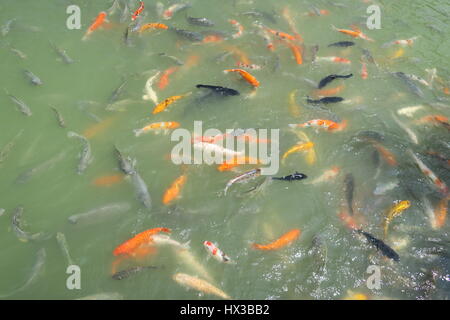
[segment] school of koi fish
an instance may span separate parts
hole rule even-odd
[[[422,64],[429,34],[443,39],[448,32],[428,23],[421,34],[411,34],[406,22],[389,16],[394,5],[381,0],[285,2],[242,0],[220,2],[185,1],[181,2],[124,0],[72,1],[81,9],[82,29],[69,31],[65,26],[67,0],[51,8],[60,12],[48,20],[52,28],[20,15],[31,2],[25,1],[12,11],[3,3],[0,15],[2,79],[0,154],[0,199],[1,253],[0,298],[5,299],[403,299],[448,299],[450,295],[449,225],[447,221],[450,177],[450,79],[445,64],[433,66]],[[174,164],[170,134],[181,127],[193,132],[194,121],[203,121],[203,128],[233,129],[231,133],[191,136],[192,149],[226,156],[222,164]],[[225,139],[233,139],[247,146],[279,143],[279,169],[277,175],[263,175],[263,160],[223,146]],[[388,32],[366,27],[368,5],[380,5]],[[69,289],[67,267],[76,265],[81,271],[81,288]],[[250,129],[279,129],[279,141],[250,134]],[[367,280],[369,266],[380,267],[381,286],[373,288]]]

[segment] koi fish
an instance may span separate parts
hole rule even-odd
[[[116,256],[126,254],[128,254],[143,244],[146,244],[152,241],[150,236],[162,232],[169,233],[172,231],[168,228],[161,227],[157,228],[149,229],[140,233],[116,247],[112,253]]]
[[[32,114],[32,112],[28,105],[23,102],[23,101],[12,95],[5,89],[4,90],[5,92],[14,104],[16,104],[20,112],[27,116],[31,116]]]
[[[328,131],[335,131],[333,130],[339,131],[343,129],[347,126],[347,121],[345,120],[340,123],[337,123],[330,120],[319,119],[315,119],[306,122],[302,124],[290,124],[289,126],[293,128],[298,127],[305,128],[309,127],[320,128],[324,129]]]
[[[227,294],[218,288],[214,286],[205,280],[182,273],[177,273],[172,277],[174,281],[180,284],[207,294],[215,295],[224,299],[231,299],[231,297]]]
[[[341,42],[337,42],[329,44],[328,47],[347,47],[355,45],[355,43],[350,41],[339,41]]]
[[[298,40],[302,41],[301,35],[293,36],[287,33],[271,29],[266,27],[265,29],[269,32],[282,39],[285,40],[297,41]]]
[[[191,93],[190,91],[189,93],[182,95],[170,96],[172,97],[167,98],[156,106],[152,112],[152,114],[156,114],[166,110],[167,107],[176,101],[185,97],[189,96]]]
[[[168,122],[158,122],[152,123],[140,129],[137,129],[133,130],[135,134],[136,138],[142,134],[152,130],[159,132],[159,130],[163,130],[165,131],[169,129],[175,129],[181,126],[179,122],[170,121]]]
[[[90,139],[105,130],[113,124],[118,118],[117,116],[113,116],[103,120],[102,120],[98,123],[94,124],[94,125],[87,128],[83,133],[84,136],[88,139]]]
[[[295,45],[288,42],[287,41],[287,45],[291,50],[294,55],[295,59],[297,63],[297,64],[301,65],[303,62],[302,50],[300,46]]]
[[[307,98],[307,102],[311,104],[325,104],[336,103],[344,101],[344,98],[335,96],[336,97],[326,97],[315,100],[313,100],[309,98]]]
[[[442,199],[438,204],[434,211],[435,220],[435,224],[434,225],[437,230],[445,225],[448,208],[448,201],[450,200],[450,196],[447,195],[447,196]]]
[[[144,89],[144,93],[145,93],[142,97],[143,100],[152,100],[155,104],[156,106],[158,103],[158,98],[156,93],[153,89],[152,87],[155,80],[160,74],[162,72],[158,71],[152,76],[147,79]]]
[[[74,132],[71,131],[66,135],[70,138],[74,138],[74,137],[79,139],[82,140],[84,145],[79,157],[79,162],[77,172],[78,174],[82,174],[87,168],[90,163],[91,163],[93,159],[92,155],[91,146],[89,142],[87,137],[78,134]]]
[[[108,187],[120,182],[123,181],[124,177],[124,175],[120,174],[115,174],[117,175],[112,175],[104,176],[97,178],[92,181],[92,184],[96,186],[104,186]]]
[[[240,93],[236,90],[229,88],[219,86],[209,85],[205,85],[199,84],[195,86],[198,88],[205,88],[210,90],[214,93],[223,96],[233,96],[240,95]]]
[[[187,3],[178,3],[171,6],[166,10],[162,13],[162,18],[166,20],[167,20],[171,19],[174,15],[176,13],[180,11],[191,7],[191,5]]]
[[[167,25],[160,23],[149,23],[142,25],[139,30],[139,32],[143,32],[143,31],[151,29],[152,30],[156,29],[160,29],[167,30],[169,27]]]
[[[366,63],[361,61],[362,66],[361,73],[361,77],[364,81],[365,80],[368,78],[368,74],[367,65]]]
[[[223,73],[234,72],[238,72],[243,78],[245,80],[253,86],[257,88],[260,84],[258,80],[256,78],[246,71],[241,69],[227,69],[223,71],[225,72]]]
[[[301,230],[299,229],[292,229],[273,242],[266,245],[256,244],[257,243],[252,244],[252,248],[260,250],[275,250],[279,249],[288,245],[298,238],[301,234]]]
[[[187,177],[184,173],[183,175],[179,176],[164,193],[162,200],[163,204],[167,205],[171,203],[175,198],[179,197],[181,190],[186,182],[187,181]]]
[[[324,89],[320,90],[320,89],[314,91],[313,94],[313,95],[317,97],[324,96],[333,96],[341,92],[345,87],[344,83],[334,88],[328,89]]]
[[[218,261],[224,263],[231,263],[231,259],[223,252],[213,243],[209,241],[204,241],[203,243],[205,248],[210,254],[213,257]]]
[[[237,59],[245,64],[251,64],[251,62],[246,53],[242,50],[235,46],[226,45],[225,49],[233,53],[237,58]]]
[[[132,16],[131,20],[133,21],[137,19],[137,18],[144,9],[144,2],[142,1],[140,1],[140,4],[138,8],[134,13]]]
[[[294,174],[292,174],[282,177],[272,177],[273,180],[278,180],[289,181],[289,182],[293,181],[302,180],[307,178],[307,175],[300,173],[296,171]]]
[[[242,25],[237,21],[233,19],[229,19],[228,22],[234,26],[236,30],[236,33],[235,33],[230,36],[234,39],[236,39],[242,36],[243,34],[244,29]]]
[[[405,107],[401,109],[397,110],[397,114],[402,115],[404,115],[408,117],[412,117],[416,111],[424,109],[424,106],[420,105],[417,106],[415,106]]]
[[[430,115],[428,116],[422,117],[421,119],[417,120],[418,123],[422,123],[427,122],[431,123],[436,124],[442,125],[448,129],[450,129],[450,126],[448,118],[442,115]]]
[[[316,57],[316,61],[320,61],[331,62],[340,63],[351,64],[351,61],[347,59],[341,57],[333,56],[329,56],[327,57]]]
[[[412,46],[414,42],[418,37],[419,36],[416,36],[409,39],[399,40],[394,40],[386,43],[381,46],[381,48],[385,48],[389,47],[393,45],[410,46]]]
[[[239,61],[239,62],[236,63],[236,66],[242,68],[253,70],[261,70],[262,67],[258,65],[254,64],[251,64],[249,65]]]
[[[275,46],[271,38],[271,37],[270,33],[266,30],[265,30],[263,26],[257,22],[256,22],[253,24],[259,28],[258,33],[258,35],[262,37],[265,43],[267,48],[271,51],[274,51],[275,47]]]
[[[354,188],[355,184],[354,182],[354,178],[352,174],[353,173],[349,173],[345,175],[344,182],[344,189],[347,202],[347,205],[351,216],[353,216],[353,206]]]
[[[227,184],[224,191],[224,195],[226,195],[228,189],[235,183],[241,183],[245,181],[247,181],[256,177],[260,176],[261,172],[261,170],[260,168],[256,168],[246,172],[230,180]]]
[[[405,55],[405,50],[402,48],[400,48],[394,52],[389,58],[393,60],[403,57],[404,53]]]
[[[394,205],[391,209],[387,211],[384,218],[383,223],[384,238],[386,238],[388,230],[389,225],[393,219],[401,214],[402,212],[410,207],[410,201],[406,200],[402,201],[401,201]]]
[[[217,170],[222,172],[223,171],[228,171],[237,166],[241,164],[261,164],[261,162],[257,159],[250,157],[244,156],[240,156],[242,157],[235,157],[231,160],[226,161],[222,164],[217,167]]]
[[[369,143],[370,141],[373,145],[382,156],[387,163],[391,166],[395,166],[397,165],[397,161],[395,155],[390,151],[383,146],[375,140],[369,139]]]
[[[340,172],[340,168],[336,166],[331,167],[333,168],[327,170],[321,175],[315,179],[311,181],[304,183],[307,184],[316,184],[331,180],[332,179],[334,179]]]
[[[144,270],[152,269],[156,269],[159,267],[153,266],[139,266],[135,267],[132,267],[125,270],[119,271],[114,273],[111,277],[115,280],[122,280],[127,278]]]
[[[103,11],[101,12],[100,12],[94,21],[90,26],[85,34],[82,39],[82,40],[86,40],[91,33],[97,29],[106,21],[107,13]]]
[[[343,222],[346,227],[352,230],[356,230],[356,229],[360,228],[360,226],[355,217],[355,216],[349,214],[347,211],[343,210],[338,214],[339,219]]]
[[[412,158],[413,158],[417,165],[424,175],[428,177],[438,190],[446,196],[448,195],[448,188],[445,183],[436,176],[419,158],[414,154],[412,150],[409,149],[408,152]]]
[[[318,85],[318,89],[320,89],[326,86],[327,84],[336,79],[345,79],[349,78],[353,76],[353,74],[344,75],[340,75],[332,74],[320,80],[319,84]]]
[[[300,115],[300,107],[296,102],[296,95],[298,91],[299,90],[295,89],[289,94],[288,99],[288,103],[289,113],[294,117],[299,117]]]
[[[311,149],[312,148],[314,147],[314,143],[310,141],[309,141],[305,143],[300,143],[295,145],[285,152],[282,157],[282,160],[285,160],[289,155],[293,153]]]
[[[297,30],[294,20],[291,14],[291,10],[287,6],[283,8],[282,13],[283,18],[285,19],[288,24],[291,31],[296,39],[301,41],[302,39],[300,35]]]
[[[179,69],[179,67],[177,66],[172,66],[164,71],[159,80],[158,85],[159,89],[163,90],[164,89],[166,88],[169,83],[169,76],[173,73]]]
[[[406,132],[414,144],[419,144],[418,138],[416,134],[408,127],[402,122],[392,113],[392,117],[397,124]]]
[[[373,42],[374,40],[365,35],[361,30],[355,30],[339,29],[332,25],[332,29],[334,30],[342,33],[353,37],[356,38],[360,38],[369,41]]]
[[[191,247],[189,245],[190,241],[190,240],[185,243],[181,243],[175,240],[170,238],[168,235],[159,234],[155,234],[153,235],[152,236],[152,244],[159,246],[164,245],[168,245],[180,250],[187,250]]]
[[[381,240],[376,238],[370,234],[360,229],[358,229],[355,231],[365,236],[370,245],[374,245],[377,249],[379,251],[384,255],[387,257],[392,259],[397,262],[399,261],[399,255],[390,247]]]

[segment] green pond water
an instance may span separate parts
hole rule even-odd
[[[0,217],[0,298],[5,299],[74,299],[101,293],[115,293],[125,299],[214,299],[218,297],[185,288],[171,278],[179,272],[202,278],[202,274],[168,244],[141,259],[125,259],[118,270],[140,265],[153,265],[161,268],[145,270],[119,281],[111,278],[114,248],[141,231],[158,227],[171,228],[171,238],[182,243],[190,241],[188,252],[210,274],[210,281],[234,299],[341,299],[354,291],[375,299],[446,299],[450,297],[449,223],[433,229],[426,203],[434,210],[444,197],[419,169],[407,150],[411,149],[445,184],[450,185],[448,162],[426,153],[431,150],[449,159],[449,127],[416,121],[428,115],[450,116],[449,97],[442,90],[449,85],[450,4],[437,0],[415,1],[249,1],[188,0],[192,7],[167,20],[158,17],[154,1],[145,1],[144,23],[155,22],[199,32],[211,29],[231,34],[236,31],[227,19],[236,19],[245,28],[242,37],[209,43],[191,42],[169,30],[129,33],[130,46],[124,44],[124,34],[139,1],[128,1],[131,8],[124,22],[120,22],[124,1],[103,28],[94,31],[86,41],[80,40],[99,12],[109,10],[113,1],[0,0],[0,26],[15,18],[0,40],[0,149],[13,140],[13,144],[0,166],[0,208],[6,209]],[[313,143],[317,158],[314,164],[307,163],[306,152],[293,153],[280,165],[277,178],[299,171],[309,177],[301,181],[270,181],[255,193],[245,193],[264,178],[232,186],[226,196],[222,193],[229,179],[256,166],[237,167],[236,171],[219,172],[214,165],[176,165],[168,158],[175,144],[168,134],[145,133],[137,138],[133,131],[153,122],[176,121],[191,132],[195,121],[202,121],[203,128],[231,129],[238,128],[279,129],[280,156],[300,140],[287,125],[303,123],[312,119],[347,120],[347,127],[338,133],[310,128],[301,129]],[[399,200],[410,200],[411,206],[391,222],[385,242],[400,255],[399,263],[389,259],[345,226],[337,215],[346,206],[344,176],[351,172],[355,181],[353,205],[355,213],[364,220],[362,228],[377,238],[383,239],[382,223],[385,212]],[[142,100],[144,84],[153,73],[176,65],[161,52],[191,62],[179,67],[164,90],[153,86],[160,102],[169,96],[193,93],[169,106],[165,112],[153,115],[154,102]],[[298,66],[288,46],[274,38],[275,50],[269,52],[253,21],[260,20],[267,28],[292,33],[281,12],[287,7],[304,42],[304,62]],[[98,177],[122,175],[113,146],[136,161],[136,169],[148,187],[153,207],[147,210],[137,197],[130,176],[110,186],[94,185]],[[349,101],[319,106],[306,103],[315,90],[305,78],[316,82],[328,75],[354,73],[352,78],[331,82],[326,89],[345,83],[345,89],[336,95]],[[262,70],[249,70],[261,83],[251,98],[252,87],[235,74],[223,74],[223,70],[236,67],[237,55],[214,59],[236,47]],[[381,157],[379,166],[373,163],[374,146],[354,138],[362,130],[376,131],[385,137],[380,144],[394,155],[398,164],[392,167]],[[67,261],[55,237],[58,231],[65,235],[73,263],[81,269],[81,289],[67,289]],[[71,225],[69,216],[117,203],[129,207],[124,211]],[[423,97],[416,96],[403,81],[389,72],[402,72],[429,79],[426,69],[437,69],[437,77],[429,87],[413,80],[423,93]],[[275,251],[252,250],[251,243],[268,244],[295,227],[302,233],[292,244]],[[36,241],[20,241],[11,222],[16,209],[23,206],[22,229],[28,233],[45,232],[51,237]],[[68,131],[88,135],[93,159],[82,174],[76,173],[83,141],[68,137]],[[239,91],[239,96],[199,99],[206,91],[195,88],[198,83],[229,87]],[[167,206],[161,201],[165,191],[182,173],[188,177],[179,197]],[[206,240],[216,243],[236,264],[223,264],[209,257],[202,243]],[[366,7],[374,4],[381,8],[381,29],[368,30]],[[125,79],[129,80],[117,101],[128,100],[119,111],[106,110],[110,95]],[[66,25],[68,5],[77,5],[81,11],[81,29],[69,30]],[[331,25],[348,30],[354,23],[375,42],[352,38],[333,30]],[[318,57],[339,56],[351,60],[351,65],[311,60],[311,46],[319,45]],[[381,269],[381,286],[372,290],[366,286],[371,264]],[[362,48],[368,49],[378,64],[367,63],[368,79],[360,79]],[[341,169],[337,177],[321,184],[307,184],[335,165]],[[206,17],[217,23],[211,28],[188,25],[185,16]],[[5,91],[24,101],[32,111],[31,117],[21,113]],[[418,36],[413,45],[381,47],[386,42]],[[49,44],[49,40],[68,54],[75,63],[65,64]],[[297,89],[298,117],[289,111],[289,94]],[[417,135],[417,145],[394,120],[393,114]],[[33,86],[22,70],[30,70],[43,81],[43,85]],[[395,112],[403,107],[424,106],[410,117]],[[336,41],[355,41],[355,46],[345,48],[327,46]],[[396,187],[382,194],[373,194],[376,188],[392,182]],[[276,20],[241,14],[251,11],[266,12]],[[66,128],[61,128],[51,107],[55,107],[65,119]],[[39,249],[46,249],[42,267],[36,267]],[[313,14],[313,5],[330,13],[319,16]],[[10,48],[18,49],[27,56],[21,59]],[[26,181],[17,179],[34,168]],[[161,1],[165,10],[173,2]]]

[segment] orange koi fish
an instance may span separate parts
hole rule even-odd
[[[236,33],[235,33],[230,36],[234,39],[241,37],[243,34],[244,29],[242,25],[237,21],[233,19],[229,19],[228,22],[233,25],[236,29],[237,30]]]
[[[170,121],[168,122],[158,122],[152,123],[140,129],[135,129],[134,132],[136,137],[140,136],[142,134],[153,130],[157,132],[161,130],[175,129],[181,126],[179,122]]]
[[[300,46],[294,45],[292,43],[286,42],[287,45],[291,50],[294,55],[295,59],[297,63],[297,64],[301,65],[303,62],[302,50]]]
[[[180,195],[181,190],[187,180],[187,176],[184,174],[177,178],[165,192],[162,199],[163,204],[167,205]]]
[[[266,245],[264,245],[253,243],[252,248],[260,250],[276,250],[288,245],[298,238],[301,234],[301,230],[299,229],[292,229],[273,242]]]
[[[326,89],[318,89],[313,92],[313,95],[316,97],[329,96],[334,96],[341,92],[345,87],[344,83],[334,88]]]
[[[291,10],[287,6],[283,8],[282,13],[283,18],[285,19],[288,24],[291,31],[296,39],[297,40],[302,41],[302,38],[298,32],[293,18],[291,14]]]
[[[355,30],[339,29],[332,25],[332,29],[347,35],[351,36],[355,38],[360,38],[369,41],[374,41],[374,40],[365,35],[362,31],[356,28],[353,28],[358,30]]]
[[[295,145],[285,152],[282,157],[282,160],[284,160],[291,154],[297,152],[308,150],[314,147],[314,143],[310,141],[303,143],[299,143]]]
[[[161,232],[169,233],[172,231],[168,228],[157,228],[149,229],[140,233],[116,247],[113,252],[115,256],[132,253],[135,249],[144,244],[151,242],[151,236]]]
[[[367,65],[365,62],[361,61],[362,66],[361,73],[361,78],[364,80],[368,78],[368,74]]]
[[[227,69],[223,71],[225,72],[223,73],[234,72],[238,72],[243,78],[245,80],[253,86],[257,88],[260,84],[258,80],[248,72],[244,70],[240,69]]]
[[[420,119],[416,121],[419,123],[423,123],[427,122],[435,124],[442,125],[448,129],[450,129],[450,126],[448,118],[442,115],[431,115],[423,117]]]
[[[240,157],[235,156],[233,159],[225,161],[225,162],[217,167],[217,170],[222,172],[224,171],[228,171],[232,169],[241,164],[261,164],[261,163],[258,159],[246,156],[238,156]]]
[[[296,36],[293,36],[287,33],[275,30],[269,28],[265,28],[267,31],[271,33],[284,40],[290,40],[294,41],[299,40],[303,40],[302,39],[300,35]],[[300,36],[300,39],[299,38]]]
[[[237,58],[237,60],[238,60],[245,64],[250,65],[251,63],[251,62],[246,53],[237,47],[235,46],[226,45],[228,46],[225,46],[225,49],[232,52]]]
[[[334,56],[330,56],[328,57],[316,57],[316,61],[323,61],[330,62],[341,63],[350,64],[351,62],[350,60],[340,57]]]
[[[417,157],[411,150],[408,150],[408,152],[414,160],[419,168],[425,176],[431,180],[431,181],[436,187],[444,196],[448,196],[448,192],[449,190],[445,183],[440,179],[436,176],[436,174],[429,169],[422,161],[422,160]]]
[[[124,175],[122,174],[114,174],[116,175],[112,175],[104,176],[100,177],[93,180],[92,184],[96,186],[103,186],[108,187],[120,182],[123,181],[124,177]]]
[[[377,142],[372,140],[372,142],[374,146],[380,153],[387,163],[391,166],[395,166],[397,165],[397,161],[396,158],[393,153],[388,150],[383,146]]]
[[[191,93],[190,91],[189,93],[182,95],[180,95],[172,96],[166,99],[157,105],[152,112],[152,114],[156,114],[161,112],[167,109],[167,107],[176,101],[185,97],[189,96]]]
[[[140,1],[140,5],[137,10],[136,10],[132,16],[132,21],[136,20],[139,15],[144,9],[144,2],[142,1]]]
[[[347,211],[343,210],[337,215],[347,228],[352,229],[360,229],[360,226],[356,221],[355,217],[350,215]]]
[[[173,73],[179,69],[179,67],[177,66],[172,66],[164,71],[161,76],[158,83],[158,87],[162,90],[166,88],[169,83],[169,76]]]
[[[439,229],[445,225],[448,208],[448,201],[450,200],[450,196],[447,195],[447,196],[442,199],[438,204],[435,210],[434,217],[435,215],[435,228]]]
[[[293,128],[298,127],[304,128],[309,127],[320,128],[324,129],[328,131],[339,131],[343,129],[347,126],[347,121],[345,120],[340,123],[337,123],[330,120],[319,119],[315,119],[306,122],[302,124],[290,124],[289,126]]]
[[[90,26],[85,34],[82,39],[82,40],[86,40],[91,33],[97,29],[106,21],[107,13],[103,11],[101,12],[100,12],[94,21]]]
[[[153,29],[162,29],[167,30],[168,28],[168,26],[164,24],[160,23],[148,23],[143,25],[142,25],[139,30],[139,32],[142,32],[146,30]]]
[[[202,42],[205,43],[214,43],[221,42],[225,39],[222,36],[218,35],[211,34],[213,35],[209,35],[205,36]]]
[[[83,137],[84,136],[88,139],[89,139],[95,136],[99,133],[105,130],[113,124],[113,122],[117,120],[117,116],[113,116],[93,125],[85,130],[83,133]]]

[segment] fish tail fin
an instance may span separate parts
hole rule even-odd
[[[142,130],[140,129],[134,129],[133,131],[136,137],[138,137],[142,134]]]
[[[254,249],[261,249],[262,246],[258,244],[254,243],[250,246]]]
[[[338,28],[332,24],[331,25],[331,29],[335,31],[338,31]]]

